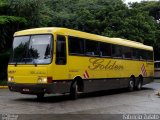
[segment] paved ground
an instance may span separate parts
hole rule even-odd
[[[45,100],[37,101],[36,96],[28,95],[24,95],[17,93],[11,92],[7,89],[0,89],[0,113],[3,114],[57,114],[63,114],[64,118],[69,120],[68,116],[64,116],[64,114],[68,115],[69,114],[73,114],[77,115],[78,113],[78,119],[81,119],[80,114],[84,116],[84,114],[86,115],[90,115],[90,114],[94,115],[94,119],[96,117],[102,117],[103,115],[110,114],[141,114],[145,113],[150,114],[160,114],[160,99],[159,97],[155,95],[156,90],[160,89],[160,83],[154,83],[156,82],[144,86],[143,90],[139,91],[129,92],[125,92],[125,89],[119,90],[115,90],[103,92],[98,92],[86,94],[81,95],[79,99],[74,101],[75,100],[70,100],[68,95],[48,95],[43,99]],[[39,115],[35,116],[33,116],[39,118]],[[96,116],[93,114],[97,114]],[[51,118],[53,117],[52,115]],[[105,115],[104,118],[106,117]]]

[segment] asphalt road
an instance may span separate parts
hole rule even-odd
[[[159,88],[160,91],[160,83],[155,82],[144,86],[142,90],[140,91],[128,92],[127,93],[125,89],[120,89],[116,90],[91,93],[83,94],[76,100],[70,100],[68,95],[46,95],[44,99],[42,100],[38,100],[37,101],[36,96],[30,95],[24,95],[19,93],[11,92],[7,89],[0,89],[0,114],[4,115],[9,114],[7,115],[13,114],[11,115],[22,114],[29,114],[33,115],[34,114],[34,119],[41,117],[39,116],[47,118],[45,117],[52,118],[53,120],[53,115],[55,115],[54,119],[59,118],[63,119],[68,120],[75,115],[77,119],[88,118],[92,119],[98,117],[102,118],[102,117],[106,119],[106,117],[113,118],[113,116],[105,116],[108,114],[160,114],[160,97],[156,96],[155,93]],[[29,116],[24,119],[31,120],[33,116],[29,117]],[[14,116],[10,116],[8,117],[12,117]],[[21,118],[21,116],[18,117]]]

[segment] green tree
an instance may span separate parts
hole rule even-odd
[[[9,58],[9,49],[10,49],[12,45],[12,41],[14,32],[20,29],[20,28],[24,28],[27,21],[23,18],[22,17],[12,16],[8,14],[10,9],[10,8],[9,4],[5,1],[1,0],[0,3],[0,36],[1,34],[0,41],[0,69],[1,67],[0,72],[0,80],[3,79],[7,78],[6,77],[7,66]]]
[[[110,13],[110,14],[106,20],[105,23],[109,23],[105,25],[107,26],[103,34],[106,35],[108,35],[112,37],[119,37],[128,39],[144,43],[150,45],[152,45],[156,42],[154,41],[155,39],[156,21],[145,12],[140,11],[135,9],[130,9],[126,10],[118,10],[120,11]]]
[[[10,7],[12,12],[10,14],[14,15],[15,16],[24,17],[28,22],[28,28],[33,27],[39,27],[48,26],[48,25],[50,22],[51,11],[49,7],[48,8],[49,0],[9,0]]]
[[[148,45],[152,45],[154,46],[155,56],[156,61],[157,59],[160,60],[160,40],[159,42],[160,38],[160,1],[156,1],[144,2],[146,1],[139,3],[135,3],[131,4],[131,6],[133,9],[137,9],[142,11],[143,12],[147,12],[150,17],[151,15],[154,19],[154,23],[156,28],[153,32],[152,30],[153,34],[151,34],[156,36],[149,41],[155,44],[150,44]],[[147,39],[146,42],[148,42]]]

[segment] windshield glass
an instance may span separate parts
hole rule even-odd
[[[29,36],[25,36],[15,37],[13,43],[13,50],[11,58],[9,63],[12,64],[47,64],[51,63],[52,57],[52,35],[33,35]]]

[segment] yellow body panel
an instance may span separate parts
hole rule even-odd
[[[38,77],[46,77],[48,74],[48,68],[45,66],[40,66],[36,67],[33,65],[16,65],[18,66],[13,65],[9,65],[8,70],[8,77],[14,77],[14,82],[19,83],[30,83],[30,84],[34,83],[38,83]]]
[[[133,75],[136,77],[137,77],[142,74],[142,70],[141,69],[143,64],[144,64],[146,72],[147,72],[147,76],[143,76],[146,77],[153,77],[153,72],[154,66],[152,62],[137,61],[129,60],[124,60],[105,58],[85,57],[80,57],[70,56],[68,59],[68,63],[69,75],[71,76],[71,80],[72,79],[78,75],[85,79],[83,75],[84,75],[85,71],[87,71],[89,76],[88,80],[89,79],[93,79],[106,78],[127,78]],[[56,78],[59,79],[61,78]]]
[[[39,77],[52,77],[54,81],[55,80],[72,80],[77,76],[79,76],[84,79],[89,79],[110,78],[128,78],[132,75],[136,76],[137,77],[142,74],[142,69],[142,65],[144,65],[144,69],[146,72],[146,76],[143,77],[153,77],[154,66],[153,62],[141,61],[130,60],[120,59],[104,58],[81,56],[69,56],[67,51],[67,64],[65,65],[57,65],[55,64],[56,42],[56,37],[55,37],[57,34],[66,36],[66,40],[68,35],[73,36],[94,40],[110,43],[115,44],[127,46],[135,48],[138,48],[146,50],[153,51],[153,48],[149,46],[144,45],[140,43],[127,40],[125,40],[118,38],[110,38],[92,34],[87,33],[68,29],[64,28],[40,28],[38,29],[33,29],[16,32],[14,36],[18,36],[36,34],[53,34],[54,36],[54,45],[53,60],[51,64],[47,65],[37,65],[37,67],[34,65],[8,65],[8,77],[14,77],[14,82],[16,83],[20,83],[37,84],[37,81]],[[67,47],[68,49],[68,45],[67,43]]]

